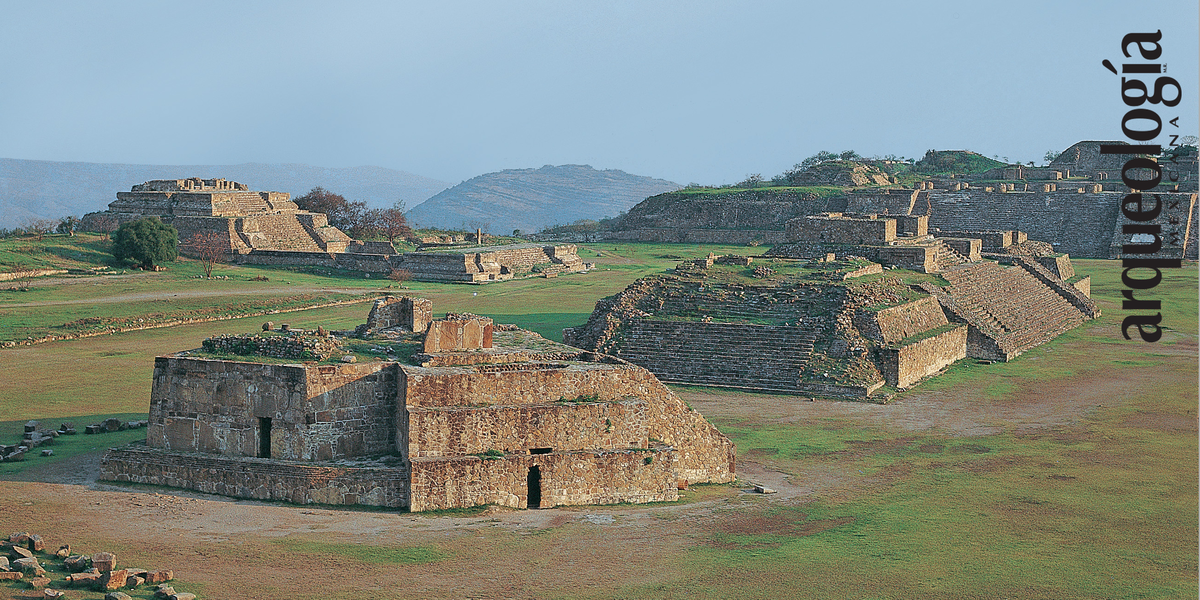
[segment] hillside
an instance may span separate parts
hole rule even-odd
[[[448,183],[401,171],[371,166],[344,168],[327,168],[301,164],[186,165],[182,166],[38,161],[0,158],[0,228],[14,228],[34,218],[54,219],[68,215],[81,215],[106,208],[118,191],[128,191],[134,185],[153,179],[170,179],[190,177],[223,178],[247,184],[251,190],[288,192],[294,196],[303,194],[319,185],[353,200],[366,201],[371,207],[389,207],[401,198],[411,207],[448,187]]]
[[[546,166],[536,169],[513,169],[481,175],[439,193],[407,213],[409,220],[422,227],[463,228],[481,227],[493,233],[509,233],[516,229],[526,232],[533,232],[552,225],[569,223],[582,219],[598,219],[614,216],[650,196],[683,187],[673,182],[629,174],[619,170],[598,170],[586,165]]]

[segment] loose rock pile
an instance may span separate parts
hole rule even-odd
[[[49,431],[41,429],[40,421],[30,421],[25,424],[23,438],[18,444],[8,445],[0,444],[0,462],[12,462],[24,460],[26,454],[40,446],[53,445],[56,438],[62,435],[73,435],[77,432],[71,423],[63,423],[59,430]],[[53,454],[53,450],[47,448],[41,451],[41,456],[49,456]]]
[[[118,568],[115,555],[108,552],[100,552],[88,556],[72,553],[70,545],[63,544],[56,551],[48,552],[45,540],[40,535],[21,532],[10,535],[6,541],[0,543],[0,581],[22,581],[34,590],[42,590],[44,598],[61,598],[66,595],[59,588],[90,589],[107,593],[104,600],[132,600],[131,596],[119,590],[136,588],[146,585],[155,585],[154,598],[169,600],[195,600],[195,594],[178,592],[166,582],[173,580],[173,572],[169,570],[150,571],[137,568]],[[55,584],[51,573],[65,573],[65,577]]]

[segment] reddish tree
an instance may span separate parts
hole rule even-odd
[[[366,204],[362,202],[350,202],[345,197],[318,186],[313,188],[308,194],[293,199],[299,208],[307,211],[325,214],[329,224],[343,230],[352,230],[362,219],[363,214],[367,209]]]
[[[184,250],[193,255],[200,260],[206,277],[210,277],[215,264],[224,262],[230,249],[230,244],[227,237],[215,232],[203,232],[193,235],[183,246]]]

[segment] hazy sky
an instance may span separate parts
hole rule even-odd
[[[157,164],[305,163],[330,167],[376,165],[455,182],[489,171],[575,162],[689,183],[733,183],[753,172],[773,176],[819,150],[919,157],[928,149],[965,149],[1027,162],[1082,139],[1121,139],[1119,80],[1099,64],[1106,58],[1121,64],[1120,39],[1126,32],[1162,29],[1168,73],[1184,83],[1184,103],[1161,113],[1180,120],[1182,134],[1197,134],[1199,23],[1197,0],[1038,2],[654,2],[192,2],[44,2],[0,0],[0,158]]]

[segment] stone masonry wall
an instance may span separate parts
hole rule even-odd
[[[490,459],[472,456],[451,458],[417,459],[412,461],[411,511],[420,511],[491,504],[519,508],[528,508],[530,469],[536,465],[540,472],[540,507],[628,502],[638,503],[678,500],[675,475],[671,472],[675,454],[668,448],[660,450],[628,450],[560,453],[533,455],[512,455]]]
[[[386,453],[395,451],[395,366],[378,363],[309,366],[260,364],[166,356],[156,358],[151,397],[147,444],[156,448],[233,456],[257,456],[264,450],[259,447],[261,419],[270,419],[270,457],[287,460],[323,460]]]
[[[844,217],[835,214],[830,216],[814,216],[797,218],[787,222],[787,232],[789,241],[796,242],[823,243],[865,244],[873,245],[885,243],[896,239],[896,224],[895,219]]]
[[[676,467],[681,477],[692,482],[727,482],[732,480],[734,471],[734,448],[732,443],[698,413],[691,409],[645,369],[627,364],[583,363],[561,368],[544,368],[496,373],[469,367],[424,368],[401,366],[402,377],[400,402],[411,409],[456,406],[488,406],[496,403],[496,398],[504,398],[504,405],[542,404],[560,399],[586,398],[607,401],[635,398],[647,401],[647,430],[649,436],[675,448],[678,459]],[[401,439],[408,439],[408,428],[399,434]]]
[[[945,325],[949,322],[936,298],[929,296],[911,302],[877,311],[860,311],[855,317],[855,324],[864,335],[876,341],[886,344],[894,344],[908,337]]]
[[[409,472],[407,467],[385,468],[366,468],[321,466],[292,462],[252,458],[236,458],[167,451],[131,445],[108,450],[102,460],[99,480],[167,486],[238,498],[289,502],[299,504],[358,505],[403,508],[409,505]]]
[[[561,403],[484,408],[470,407],[425,409],[408,408],[409,437],[406,457],[417,458],[476,454],[494,450],[509,453],[531,448],[552,448],[555,452],[598,449],[643,448],[648,446],[646,402],[638,399],[615,402],[585,403]]]
[[[956,361],[966,357],[968,327],[964,324],[938,334],[898,348],[880,348],[878,352],[880,368],[888,384],[898,388],[908,387],[952,364]],[[933,301],[936,305],[936,299],[929,297]]]

